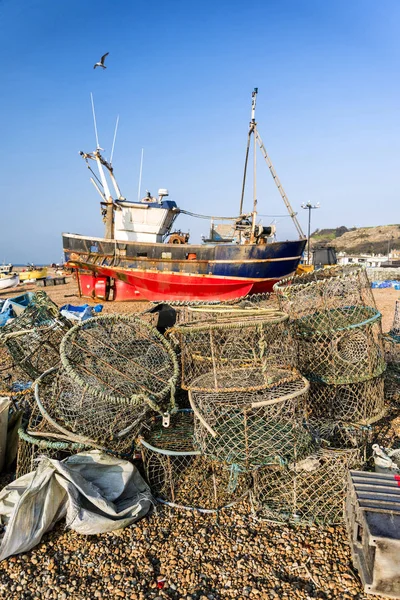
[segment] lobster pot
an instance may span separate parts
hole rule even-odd
[[[195,382],[195,389],[189,390],[189,398],[196,417],[194,433],[195,444],[204,454],[214,459],[238,466],[242,469],[249,470],[257,468],[261,465],[293,460],[297,456],[304,455],[308,452],[311,439],[303,424],[305,413],[306,400],[309,383],[296,372],[288,372],[287,378],[263,390],[236,393],[223,391],[217,392],[203,392],[196,389],[208,386],[207,380],[212,380],[213,374],[205,375]]]
[[[391,401],[397,404],[400,404],[400,374],[397,370],[393,370],[389,365],[385,374],[385,395],[386,399]]]
[[[397,340],[400,344],[400,300],[396,301],[395,309],[394,318],[391,330],[390,329],[390,334],[393,336],[398,336],[399,339]]]
[[[270,293],[259,293],[243,298],[225,302],[214,302],[205,304],[200,302],[168,303],[175,308],[177,316],[177,324],[188,323],[198,321],[206,321],[211,320],[223,321],[227,319],[239,319],[246,318],[253,315],[257,318],[267,315],[279,310],[278,300],[276,294]]]
[[[313,381],[331,384],[344,384],[362,382],[381,375],[386,367],[381,332],[381,315],[376,309],[368,307],[348,308],[336,309],[302,318],[294,323],[296,334],[298,338],[299,356],[299,370],[304,376]]]
[[[51,370],[42,375],[35,384],[35,397],[41,413],[56,430],[71,440],[80,442],[95,447],[119,453],[130,451],[143,423],[144,419],[150,408],[145,398],[138,398],[129,400],[109,396],[96,392],[95,388],[81,386],[61,368]]]
[[[37,459],[42,456],[58,460],[62,460],[85,449],[85,445],[79,443],[46,439],[42,437],[34,437],[28,434],[25,428],[21,427],[18,431],[19,441],[17,459],[16,477],[18,478],[37,469]]]
[[[181,410],[171,417],[170,427],[166,428],[162,426],[161,419],[157,418],[154,422],[150,432],[146,435],[146,439],[141,439],[143,461],[147,480],[154,495],[162,502],[174,507],[200,510],[210,512],[227,508],[245,496],[250,488],[251,480],[247,474],[241,473],[224,464],[209,459],[196,450],[193,444],[193,413],[189,410]]]
[[[59,350],[61,341],[66,332],[71,328],[71,323],[61,315],[57,306],[48,297],[44,292],[36,292],[27,308],[18,316],[7,323],[2,330],[2,341],[6,346],[16,365],[31,378],[35,378],[48,369],[58,364],[60,360]]]
[[[65,373],[83,390],[89,389],[92,395],[101,397],[105,407],[108,398],[111,404],[122,406],[143,404],[150,404],[161,412],[165,411],[172,401],[179,370],[178,362],[170,344],[154,327],[137,318],[120,315],[106,315],[89,319],[71,329],[63,338],[60,349],[61,360]]]
[[[7,390],[10,386],[12,382],[13,378],[14,361],[5,344],[0,342],[0,391]]]
[[[274,285],[274,291],[278,296],[280,308],[288,314],[293,321],[316,313],[329,311],[340,308],[349,307],[360,307],[367,306],[376,308],[375,302],[366,270],[361,267],[352,266],[348,267],[336,267],[318,270],[295,277],[282,279]]]
[[[384,384],[384,377],[380,376],[363,382],[340,385],[329,385],[322,383],[311,382],[308,399],[309,417],[311,421],[333,421],[347,423],[370,424],[382,417],[385,411]]]
[[[343,506],[346,489],[346,481],[348,469],[360,467],[361,463],[360,449],[320,449],[304,459],[286,466],[277,465],[264,467],[254,472],[254,501],[256,508],[264,517],[283,521],[329,523],[343,522]]]
[[[400,319],[400,304],[398,300],[396,306],[396,310],[394,322],[392,329],[389,335],[384,336],[385,357],[387,364],[387,369],[385,373],[385,397],[395,403],[400,403]],[[398,318],[399,323],[396,322]]]
[[[268,313],[256,318],[255,314],[260,312],[251,310],[252,315],[245,317],[241,315],[240,319],[236,316],[222,320],[215,319],[201,322],[192,322],[173,328],[170,332],[170,336],[179,341],[181,352],[182,376],[182,387],[186,389],[207,389],[198,387],[207,383],[209,391],[245,391],[249,389],[249,380],[253,379],[253,389],[263,389],[275,377],[272,372],[296,366],[296,346],[288,325],[288,316],[277,312]],[[211,371],[214,377],[201,379],[202,375],[208,375]],[[235,385],[230,381],[229,374],[231,372]],[[235,377],[240,370],[241,378]],[[222,370],[224,375],[220,376]]]

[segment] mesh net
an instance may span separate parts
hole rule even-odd
[[[124,402],[128,399],[131,404],[140,404],[153,402],[154,408],[161,410],[160,404],[169,394],[173,399],[173,393],[178,375],[178,362],[170,344],[152,326],[137,318],[119,315],[105,315],[88,320],[77,326],[73,327],[63,339],[60,350],[63,367],[70,378],[83,388],[89,389],[92,395],[99,394],[105,403],[108,398],[111,403],[120,400]],[[167,404],[161,408],[166,409]]]
[[[234,318],[235,316],[254,314],[260,316],[279,310],[277,295],[272,293],[256,294],[234,301],[223,303],[210,303],[206,304],[197,302],[190,303],[186,303],[182,306],[175,306],[173,302],[169,304],[175,307],[177,318],[176,324],[182,324],[197,321],[206,321],[210,319],[222,320],[227,317]]]
[[[387,363],[387,369],[385,375],[385,392],[386,398],[396,403],[400,403],[400,335],[393,333],[398,330],[393,326],[391,334],[384,337],[385,356]]]
[[[336,523],[342,521],[344,496],[345,498],[347,470],[361,467],[360,449],[322,449],[304,459],[288,466],[270,466],[257,470],[254,474],[254,498],[256,507],[264,517],[283,521],[287,520],[298,522]]]
[[[361,383],[355,383],[343,385],[329,385],[311,382],[308,399],[309,415],[310,419],[314,422],[323,421],[333,421],[347,423],[369,424],[380,418],[384,412],[385,408],[384,395],[384,377],[380,376]]]
[[[212,458],[248,469],[258,468],[260,465],[293,460],[294,456],[304,455],[308,451],[311,439],[303,424],[308,386],[308,382],[294,371],[287,378],[261,391],[233,392],[203,392],[192,389],[188,394],[196,416],[195,423],[195,442],[201,451]],[[203,375],[200,382],[196,381],[194,386],[200,388],[209,386],[208,380],[212,380],[213,374]],[[235,376],[241,380],[241,375],[238,371]],[[232,372],[227,375],[232,380]]]
[[[30,304],[20,315],[10,321],[3,327],[2,336],[2,341],[6,346],[13,359],[14,363],[30,377],[35,378],[48,369],[58,364],[60,359],[59,352],[60,343],[64,335],[71,327],[70,322],[61,315],[56,304],[52,302],[44,292],[36,292],[33,296]]]
[[[182,370],[182,388],[199,389],[200,380],[204,386],[206,381],[210,391],[225,389],[231,391],[249,391],[249,379],[254,377],[253,389],[262,389],[274,376],[275,371],[296,366],[297,359],[296,346],[287,324],[287,315],[275,312],[257,318],[253,315],[247,317],[234,315],[230,318],[224,317],[202,322],[192,322],[175,328],[169,331],[170,336],[178,340],[180,346]],[[201,380],[201,375],[207,375],[212,371],[215,377]],[[232,371],[232,379],[237,380],[234,387],[228,376],[228,371]],[[222,381],[219,375],[220,370],[225,373]],[[235,374],[239,370],[242,378],[237,378]]]
[[[65,371],[54,369],[41,376],[35,387],[36,398],[42,413],[55,429],[62,433],[68,438],[93,446],[116,452],[128,452],[131,448],[148,410],[148,405],[144,403],[140,405],[92,393],[91,388],[81,386],[67,375]]]
[[[288,313],[291,319],[295,320],[322,312],[323,313],[334,309],[346,307],[366,306],[376,308],[375,302],[365,269],[357,267],[334,267],[319,270],[296,277],[284,279],[275,284],[274,289],[278,296],[281,309]]]
[[[400,338],[400,300],[396,301],[395,309],[394,318],[391,330],[390,329],[390,334],[393,336],[399,336]]]
[[[22,379],[26,379],[26,375],[16,364],[15,366],[14,360],[8,349],[6,345],[0,342],[0,391],[9,390],[11,389],[13,383],[17,380]]]
[[[154,421],[151,429],[142,441],[142,453],[147,480],[154,495],[169,504],[186,508],[194,508],[208,511],[219,510],[232,504],[243,497],[248,490],[251,482],[248,475],[236,471],[224,464],[209,459],[195,450],[193,443],[193,411],[183,410],[172,416],[169,428],[163,428],[159,418]]]
[[[298,338],[299,356],[299,369],[305,376],[311,380],[334,384],[341,384],[363,381],[382,375],[386,367],[381,335],[381,315],[376,309],[368,307],[351,307],[331,310],[310,315],[294,322],[294,328]]]

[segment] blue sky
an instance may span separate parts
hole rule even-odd
[[[398,0],[273,0],[198,2],[169,0],[140,2],[124,0],[104,1],[0,0],[0,174],[0,261],[48,263],[62,259],[61,231],[101,236],[103,231],[97,195],[78,151],[93,151],[95,144],[89,93],[94,94],[101,147],[109,157],[116,116],[121,116],[113,163],[121,191],[129,199],[136,199],[141,148],[144,148],[143,188],[155,193],[164,186],[180,207],[199,213],[237,215],[252,89],[258,87],[257,119],[259,130],[289,198],[306,230],[306,212],[299,207],[304,202],[321,203],[321,208],[313,213],[313,227],[364,226],[399,222],[400,99],[400,38],[398,34],[400,7]],[[258,160],[258,187],[259,213],[283,216],[285,209],[260,154]],[[208,222],[181,217],[176,224],[183,229],[189,228],[194,242],[207,232]],[[288,217],[278,218],[278,239],[296,238],[296,232]],[[108,50],[106,71],[93,70],[93,64]],[[251,187],[247,189],[246,208],[251,208]]]

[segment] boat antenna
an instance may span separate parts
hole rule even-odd
[[[95,110],[94,103],[94,101],[92,92],[90,93],[91,97],[92,112],[93,114],[94,125],[96,140],[96,148],[97,150],[101,149],[99,145],[98,135]]]
[[[140,201],[141,191],[142,176],[143,162],[144,149],[142,147],[141,152],[140,170],[139,174],[138,193],[138,202]]]
[[[116,123],[113,140],[111,154],[110,160],[110,164],[112,164],[112,162],[114,150],[116,138],[119,122],[119,114],[117,117]]]

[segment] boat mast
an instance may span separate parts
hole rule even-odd
[[[106,199],[105,204],[105,215],[104,219],[105,223],[105,239],[114,239],[114,217],[113,213],[114,209],[113,199],[110,192],[103,168],[103,162],[105,162],[100,153],[98,148],[93,154],[95,160],[97,164],[100,177],[104,192],[104,195]]]
[[[243,205],[249,154],[251,135],[254,134],[254,177],[253,200],[253,213],[251,241],[254,241],[254,237],[257,199],[256,196],[256,143],[259,146],[274,181],[290,216],[298,232],[300,239],[304,239],[305,235],[297,219],[297,214],[293,209],[283,188],[257,129],[257,124],[255,120],[255,115],[256,99],[258,92],[258,88],[254,88],[252,95],[252,109],[251,120],[249,128],[246,152],[240,206],[240,215],[243,215]]]
[[[89,164],[87,165],[89,169],[103,188],[103,190],[101,190],[97,182],[91,177],[91,181],[102,198],[105,206],[105,213],[104,217],[105,227],[105,239],[114,239],[114,203],[104,171],[104,166],[108,171],[118,200],[125,200],[122,196],[114,176],[112,166],[103,157],[100,152],[100,148],[98,148],[92,153],[85,153],[81,151],[80,153],[88,164],[89,159],[95,160],[99,171],[100,180],[96,177]]]
[[[250,243],[254,243],[255,239],[255,230],[257,211],[256,213],[257,203],[257,181],[256,177],[257,173],[257,164],[256,160],[257,156],[257,147],[256,143],[257,137],[257,124],[255,120],[255,115],[256,101],[258,90],[258,88],[254,88],[252,95],[252,106],[251,121],[250,126],[252,129],[254,135],[253,156],[253,202],[252,223]]]

